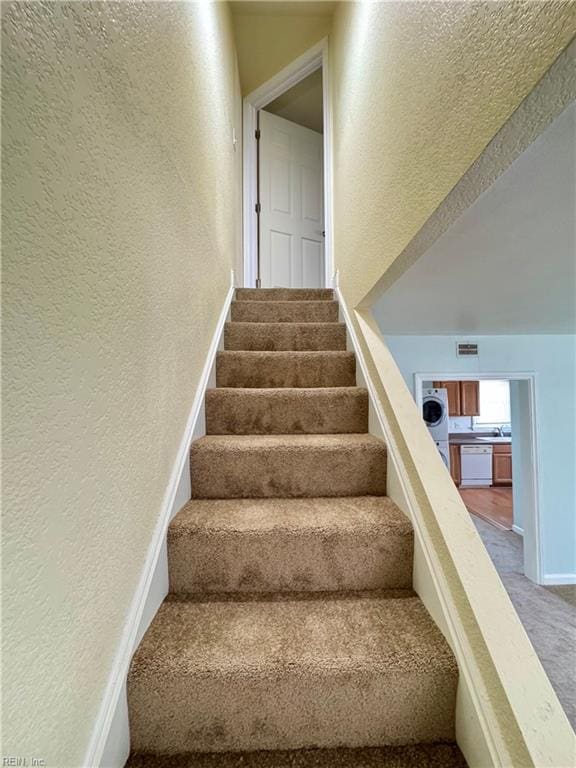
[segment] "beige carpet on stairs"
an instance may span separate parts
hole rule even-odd
[[[466,768],[466,764],[458,747],[453,744],[423,744],[398,747],[368,748],[310,749],[286,751],[262,751],[246,753],[190,753],[178,756],[176,762],[172,756],[165,756],[145,754],[134,754],[129,761],[128,768]]]
[[[190,454],[192,498],[169,525],[168,546],[170,592],[134,655],[127,683],[132,751],[129,766],[200,768],[362,767],[466,766],[454,740],[454,714],[458,669],[448,645],[412,589],[413,533],[409,521],[386,495],[386,446],[368,432],[368,394],[356,385],[354,354],[346,351],[346,332],[331,290],[238,289],[225,332],[225,349],[217,355],[216,388],[206,392],[206,436],[194,442]]]

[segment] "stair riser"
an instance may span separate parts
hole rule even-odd
[[[243,353],[239,352],[222,352],[217,354],[216,367],[216,387],[248,387],[252,388],[305,387],[329,387],[354,386],[356,382],[354,354],[345,352],[331,353],[301,353],[279,352],[272,355],[264,352]]]
[[[212,753],[190,753],[174,756],[159,756],[143,753],[132,753],[125,768],[209,768],[469,768],[457,745],[450,743],[431,744],[407,745],[348,749],[340,748],[320,750],[312,748],[307,750]]]
[[[302,676],[302,668],[276,670],[270,678],[265,670],[255,669],[243,672],[235,668],[225,675],[208,677],[190,670],[186,675],[158,680],[154,689],[144,682],[132,681],[129,685],[131,720],[131,745],[133,750],[173,754],[190,751],[293,749],[306,747],[375,746],[454,740],[456,676],[418,674],[411,672],[393,676],[378,668],[348,671],[324,669]]]
[[[319,324],[255,323],[240,323],[232,322],[225,325],[224,340],[224,346],[226,350],[281,351],[285,350],[304,351],[332,350],[337,351],[346,349],[346,332],[344,324],[331,324],[323,323]]]
[[[365,390],[332,389],[323,391],[298,391],[282,390],[271,392],[214,389],[206,392],[206,434],[311,434],[362,433],[368,431],[368,396]]]
[[[292,322],[301,323],[310,322],[317,323],[326,322],[330,323],[338,322],[338,303],[329,301],[307,302],[290,302],[234,301],[231,306],[231,320],[239,322]]]
[[[281,592],[392,589],[412,589],[413,540],[412,536],[394,536],[375,527],[357,531],[325,530],[311,527],[304,531],[270,530],[265,532],[201,530],[183,535],[171,530],[168,537],[168,555],[171,592],[186,594],[236,592]]]
[[[332,301],[334,297],[333,289],[252,289],[240,288],[236,290],[236,301]]]
[[[386,448],[381,442],[361,450],[356,448],[331,450],[311,447],[295,450],[282,447],[255,449],[240,451],[207,449],[199,443],[193,443],[191,450],[192,498],[243,498],[316,497],[386,495]]]

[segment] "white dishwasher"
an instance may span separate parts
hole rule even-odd
[[[467,487],[492,486],[492,461],[493,445],[462,445],[460,450],[461,456],[461,482],[460,487]]]

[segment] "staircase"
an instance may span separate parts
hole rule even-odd
[[[191,445],[192,499],[172,521],[168,536],[170,591],[135,654],[129,674],[128,693],[132,750],[129,766],[285,768],[384,766],[466,766],[453,739],[457,667],[448,645],[412,589],[413,533],[409,521],[386,495],[386,446],[368,432],[368,393],[356,385],[354,353],[346,351],[346,328],[338,322],[338,305],[331,290],[238,289],[225,330],[225,349],[217,356],[217,388],[207,391],[205,404],[207,435]]]

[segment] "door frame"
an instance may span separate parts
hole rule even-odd
[[[256,166],[257,146],[255,137],[257,112],[317,69],[322,69],[323,93],[323,148],[324,222],[325,238],[324,242],[325,286],[330,288],[333,283],[333,223],[332,202],[333,198],[332,173],[332,110],[330,94],[328,37],[318,43],[288,65],[273,77],[246,96],[243,101],[243,286],[251,288],[256,287],[257,263],[257,217],[256,213],[257,191],[257,170]]]
[[[527,578],[540,585],[547,583],[543,573],[542,552],[542,539],[539,486],[539,459],[536,417],[536,374],[532,372],[487,372],[477,373],[447,372],[443,371],[431,373],[414,373],[415,400],[420,413],[422,408],[422,391],[424,382],[437,380],[456,381],[504,380],[526,382],[528,389],[528,406],[522,416],[528,419],[529,446],[524,463],[525,477],[529,480],[528,508],[522,511],[523,535],[524,573]],[[514,438],[512,434],[512,447],[514,444]]]

